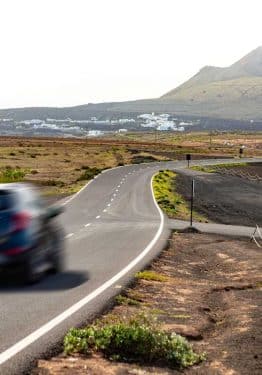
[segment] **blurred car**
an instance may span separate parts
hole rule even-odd
[[[63,232],[56,219],[54,218],[63,212],[62,206],[46,206],[45,201],[34,186],[21,183],[15,184],[0,184],[0,275],[10,274],[16,277],[21,274],[24,280],[29,283],[37,282],[48,270],[55,272],[62,271],[64,263],[64,237]]]

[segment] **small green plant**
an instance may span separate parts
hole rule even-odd
[[[165,282],[168,281],[169,278],[166,276],[158,273],[154,271],[149,270],[146,270],[136,273],[136,278],[151,281]]]
[[[174,333],[167,333],[160,328],[155,320],[150,319],[144,315],[132,316],[129,320],[122,320],[116,321],[110,324],[95,324],[82,329],[71,329],[64,339],[64,350],[66,354],[79,353],[87,354],[93,351],[101,351],[105,356],[115,360],[136,361],[149,363],[156,362],[175,368],[186,368],[202,361],[205,358],[203,354],[196,354],[186,339]]]

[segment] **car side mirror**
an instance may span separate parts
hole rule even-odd
[[[64,207],[60,205],[53,205],[49,207],[48,207],[45,214],[45,219],[48,220],[53,218],[59,215],[64,212]]]

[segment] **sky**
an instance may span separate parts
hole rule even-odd
[[[261,22],[262,0],[24,0],[0,0],[1,21],[0,26],[0,108],[35,106],[68,106],[109,101],[119,101],[159,97],[188,79],[206,65],[228,66],[262,44]]]

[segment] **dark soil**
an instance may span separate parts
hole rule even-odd
[[[247,179],[238,177],[213,173],[205,173],[201,172],[194,175],[195,183],[195,198],[194,206],[196,210],[203,214],[211,220],[215,222],[226,224],[251,226],[262,225],[262,182],[252,182]],[[187,175],[187,172],[183,172],[177,176],[177,191],[181,194],[189,201],[191,192],[191,184],[192,176]],[[242,170],[248,171],[252,175],[256,174],[262,177],[262,164],[248,168],[241,167]]]
[[[250,165],[236,167],[228,168],[228,170],[232,170],[238,172],[242,172],[243,174],[248,173],[252,176],[257,176],[261,178],[262,178],[262,163],[251,163],[253,164],[248,164]],[[262,185],[261,188],[262,190]]]

